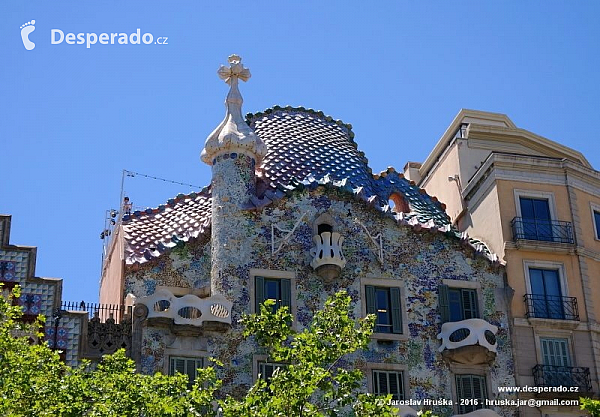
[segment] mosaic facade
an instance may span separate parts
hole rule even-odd
[[[390,216],[377,212],[347,192],[320,187],[314,190],[303,190],[261,211],[239,211],[220,223],[223,248],[228,254],[211,264],[209,241],[193,240],[127,274],[126,291],[140,297],[149,295],[159,287],[183,287],[193,289],[208,285],[211,267],[219,273],[218,291],[233,301],[233,328],[224,334],[207,332],[198,337],[203,340],[198,349],[186,354],[212,356],[227,364],[220,372],[229,391],[243,393],[254,382],[253,357],[261,352],[251,340],[245,340],[237,323],[242,314],[251,312],[253,284],[250,269],[294,272],[297,297],[292,300],[298,330],[309,323],[314,312],[322,307],[326,298],[342,288],[348,292],[354,302],[355,318],[362,317],[361,278],[378,278],[397,281],[404,289],[408,330],[407,340],[380,343],[372,341],[369,350],[345,359],[347,366],[367,370],[367,364],[385,363],[405,366],[408,373],[409,398],[454,398],[452,391],[452,373],[439,350],[440,315],[438,305],[438,288],[444,280],[478,282],[483,310],[482,318],[499,328],[497,335],[498,353],[491,366],[485,369],[492,387],[514,385],[512,358],[504,289],[504,270],[459,241],[440,232],[418,231],[412,226],[400,225]],[[343,249],[347,263],[338,280],[326,285],[310,266],[314,220],[324,213],[329,214],[335,220],[335,229],[345,237]],[[168,370],[169,347],[177,338],[183,339],[162,326],[145,326],[142,340],[141,369],[147,373]],[[300,218],[303,219],[278,253],[272,256],[272,225],[290,231]],[[382,233],[383,263],[378,259],[378,251],[365,229],[372,234]],[[447,415],[452,413],[451,409],[441,408],[439,412]]]
[[[103,276],[104,289],[124,288],[121,299],[134,300],[132,354],[143,373],[170,372],[170,358],[187,357],[194,361],[211,356],[225,364],[219,371],[225,393],[242,397],[256,380],[258,363],[266,355],[251,338],[244,339],[239,321],[243,314],[251,314],[263,299],[272,298],[291,307],[295,330],[302,330],[331,294],[344,289],[352,299],[354,319],[375,312],[379,321],[368,349],[343,358],[338,365],[365,370],[364,390],[376,391],[373,387],[382,374],[404,386],[403,399],[441,399],[474,398],[466,392],[483,391],[488,399],[498,398],[497,386],[514,386],[514,365],[507,310],[511,294],[505,286],[505,271],[487,245],[457,230],[451,223],[443,204],[392,168],[374,176],[363,152],[358,151],[351,126],[308,108],[276,107],[242,118],[238,78],[246,82],[251,75],[237,55],[229,57],[230,68],[221,67],[218,75],[230,85],[224,121],[208,136],[200,158],[213,169],[210,187],[169,201],[168,205],[123,217],[122,230],[125,266],[124,276]],[[438,404],[432,410],[444,416],[471,411],[465,408]],[[499,408],[495,411],[508,416],[516,410]]]

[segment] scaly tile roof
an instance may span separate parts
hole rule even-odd
[[[440,231],[463,240],[492,260],[498,260],[483,243],[472,239],[453,228],[443,205],[392,168],[374,176],[363,152],[359,151],[350,125],[310,109],[276,106],[261,113],[247,115],[246,120],[267,146],[267,153],[257,171],[257,196],[250,202],[256,209],[265,206],[273,201],[304,187],[333,186],[351,194],[392,217],[399,223],[421,228]],[[123,218],[125,245],[125,257],[128,264],[141,263],[158,256],[182,241],[187,241],[207,232],[210,228],[211,212],[210,188],[206,187],[198,193],[179,195],[163,206],[136,212]],[[411,213],[396,213],[388,206],[389,196],[393,193],[400,193],[410,205]]]

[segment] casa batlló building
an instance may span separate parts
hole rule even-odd
[[[288,306],[294,318],[293,327],[300,331],[329,296],[342,289],[351,296],[355,318],[376,314],[377,322],[369,349],[343,359],[342,366],[364,370],[364,391],[391,395],[397,400],[448,400],[431,405],[441,415],[466,414],[485,406],[485,399],[508,398],[498,394],[497,386],[515,386],[512,344],[509,329],[509,306],[511,293],[506,284],[504,267],[486,245],[453,227],[443,204],[392,168],[374,175],[364,154],[359,151],[350,125],[306,108],[276,107],[243,117],[239,80],[247,81],[251,75],[237,56],[230,56],[228,67],[222,66],[218,74],[229,86],[224,120],[207,138],[200,159],[212,168],[212,184],[198,192],[175,197],[160,207],[125,215],[113,233],[112,244],[106,257],[101,285],[101,303],[133,306],[131,353],[143,373],[184,371],[194,378],[194,369],[207,364],[207,357],[215,357],[226,365],[219,371],[226,392],[242,396],[258,377],[267,377],[276,368],[252,340],[243,338],[239,317],[255,312],[263,300],[274,299],[277,307]],[[503,415],[513,415],[516,407],[489,407]],[[415,414],[414,410],[403,408],[403,414]]]

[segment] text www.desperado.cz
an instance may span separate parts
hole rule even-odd
[[[524,385],[526,386],[518,387],[514,386],[498,387],[498,392],[501,393],[567,393],[565,392],[575,393],[579,392],[579,387],[573,386],[569,387],[565,386],[558,386],[554,387],[546,386],[532,386]]]

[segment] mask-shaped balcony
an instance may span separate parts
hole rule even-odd
[[[447,361],[457,363],[471,365],[484,364],[488,364],[494,361],[497,351],[497,346],[496,335],[499,327],[493,325],[482,319],[474,318],[453,322],[447,322],[442,325],[441,331],[436,337],[442,340],[439,350]]]
[[[346,261],[342,253],[342,244],[344,239],[339,233],[326,231],[313,236],[313,240],[316,246],[310,251],[313,258],[311,265],[324,280],[328,282],[340,276],[341,270],[345,265]]]
[[[196,328],[204,330],[225,330],[231,326],[231,313],[232,303],[219,294],[205,298],[201,298],[195,295],[187,294],[181,297],[177,297],[167,289],[160,289],[150,296],[139,299],[136,304],[143,304],[147,307],[148,311],[147,319],[152,323],[158,324],[163,323],[170,323],[184,327],[191,328]]]

